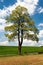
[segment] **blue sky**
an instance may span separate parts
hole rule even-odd
[[[13,10],[14,10],[16,6],[20,5],[23,6],[27,8],[30,15],[33,19],[34,20],[36,25],[39,30],[39,36],[38,34],[39,40],[38,45],[37,43],[30,40],[29,41],[25,40],[24,39],[23,45],[37,46],[43,45],[43,0],[0,0],[0,45],[17,45],[18,42],[15,41],[17,41],[16,39],[13,43],[11,42],[9,43],[7,38],[6,38],[4,34],[5,34],[4,26],[5,27],[6,26],[5,21],[6,23],[5,17],[11,13],[12,11]],[[27,43],[27,44],[26,45],[26,43]]]

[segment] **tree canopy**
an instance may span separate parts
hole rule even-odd
[[[17,38],[18,38],[18,42],[21,46],[23,42],[23,38],[26,39],[30,39],[34,41],[37,41],[38,43],[38,39],[39,40],[37,36],[39,32],[39,31],[35,25],[34,21],[32,19],[29,14],[27,9],[26,8],[19,5],[19,6],[16,7],[9,16],[6,17],[6,23],[10,23],[8,24],[12,23],[12,25],[8,26],[5,27],[5,30],[11,33],[9,34],[5,34],[6,38],[7,36],[9,40],[13,40]],[[29,33],[32,32],[33,32],[33,34]]]

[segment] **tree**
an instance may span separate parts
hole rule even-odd
[[[4,35],[7,37],[8,37],[9,41],[14,40],[16,38],[18,38],[18,44],[19,54],[21,54],[21,48],[23,41],[23,39],[30,39],[34,41],[37,41],[37,43],[39,39],[38,39],[37,35],[39,32],[35,25],[34,21],[32,19],[29,14],[27,9],[26,8],[19,5],[19,6],[16,7],[9,16],[6,17],[6,22],[10,24],[11,23],[13,24],[9,26],[7,26],[6,25],[5,30],[10,32],[10,34],[8,34],[8,33]],[[31,32],[35,33],[33,34],[29,33]]]

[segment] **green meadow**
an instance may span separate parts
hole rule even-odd
[[[18,47],[16,46],[0,46],[0,56],[13,56],[18,55]],[[43,52],[43,47],[34,47],[26,46],[22,46],[22,55],[33,54],[42,54]]]

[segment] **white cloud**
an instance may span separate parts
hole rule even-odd
[[[28,40],[25,39],[23,45],[24,46],[43,46],[43,40],[41,40],[37,43],[36,41]]]
[[[25,39],[23,43],[23,46],[37,46],[37,42],[35,41]]]
[[[6,24],[5,25],[6,20],[4,19],[0,19],[0,31],[3,30],[4,30],[4,28]]]
[[[17,0],[17,2],[11,6],[7,7],[5,7],[2,9],[0,9],[0,18],[3,18],[7,16],[7,14],[8,16],[10,12],[11,14],[11,11],[15,9],[15,7],[19,5],[23,6],[27,8],[29,13],[32,14],[34,14],[34,12],[38,4],[38,1],[40,0],[23,0],[23,2],[20,1],[22,0]]]
[[[5,19],[1,19],[0,17],[0,23],[4,24],[6,21]]]
[[[43,26],[43,23],[41,23],[37,26]]]
[[[20,1],[22,0],[17,0],[17,4],[16,2],[17,5],[21,5],[27,8],[29,13],[30,14],[34,14],[36,8],[38,4],[38,1],[40,0],[23,0],[23,2]]]
[[[4,40],[6,41],[0,42],[1,47],[2,46],[18,46],[18,43],[16,39],[14,42],[8,42],[8,40]]]
[[[5,18],[8,14],[9,16],[9,11],[6,7],[6,9],[2,9],[4,10],[0,9],[0,18]]]
[[[41,40],[40,42],[39,40],[38,46],[43,46],[43,40]]]
[[[41,6],[38,10],[39,13],[43,13],[43,8]]]
[[[6,7],[2,9],[0,9],[0,24],[3,24],[1,25],[0,26],[0,31],[5,29],[3,28],[6,26],[5,21],[6,23],[5,17],[11,13],[11,12],[15,7],[15,5],[11,6],[7,7],[9,8]]]
[[[35,41],[33,41],[25,39],[23,42],[22,46],[43,46],[43,40],[39,41],[38,43]],[[6,41],[0,42],[0,45],[7,46],[18,46],[18,41],[16,39],[14,42],[10,42]]]
[[[43,38],[43,30],[40,30],[39,33],[38,37],[41,38]]]
[[[9,42],[7,41],[2,41],[4,42],[0,42],[0,45],[9,45]]]
[[[2,25],[0,25],[0,31],[4,30],[4,26]]]

